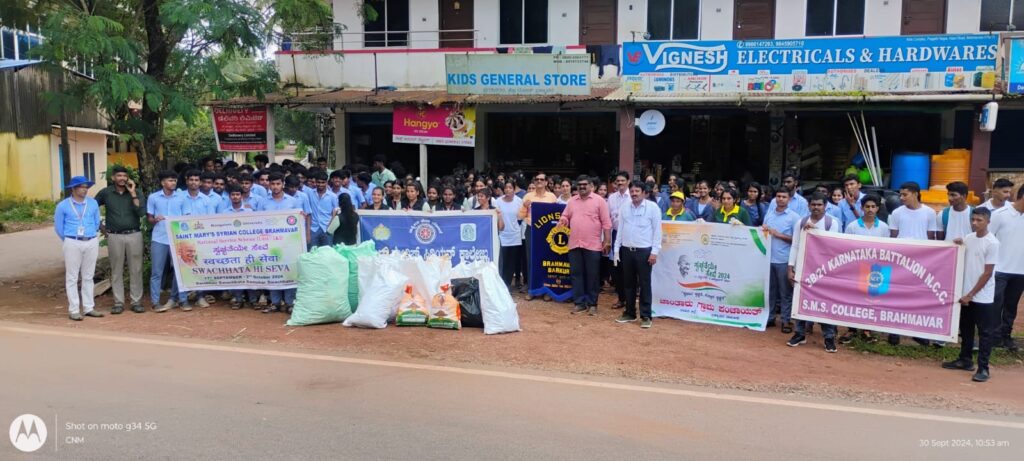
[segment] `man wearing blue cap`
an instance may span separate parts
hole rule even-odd
[[[103,317],[102,313],[95,311],[94,286],[93,280],[99,247],[98,233],[100,226],[99,205],[94,199],[87,197],[87,191],[94,183],[83,176],[74,176],[66,187],[72,193],[58,204],[55,210],[54,219],[55,232],[63,242],[63,251],[65,262],[65,284],[69,305],[69,318],[80,322],[83,318],[80,308],[84,311],[84,316],[95,317]],[[78,290],[79,276],[81,280],[81,291]]]

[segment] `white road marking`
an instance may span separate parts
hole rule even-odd
[[[266,350],[243,347],[130,337],[68,331],[6,326],[0,326],[0,330],[16,333],[32,334],[111,341],[125,343],[151,345],[198,350],[239,353],[252,355],[322,361],[340,363],[491,377],[544,383],[677,396],[776,406],[908,419],[1024,430],[1024,423],[889,410],[846,406],[840,405],[708,392],[554,377],[517,373],[391,361],[353,358],[319,354]]]

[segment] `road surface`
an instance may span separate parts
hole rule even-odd
[[[7,280],[28,275],[42,273],[64,268],[64,262],[61,242],[51,227],[4,234],[0,234],[0,245],[4,258],[4,264],[0,265],[0,280]],[[101,257],[106,256],[106,248],[101,248]]]
[[[25,412],[39,416],[48,426],[47,442],[31,456],[20,453],[7,441],[0,442],[0,459],[530,459],[591,460],[656,459],[817,459],[840,460],[889,459],[1019,459],[1024,450],[1024,418],[860,406],[846,401],[824,402],[758,393],[720,393],[714,390],[557,374],[526,373],[515,370],[447,367],[435,364],[384,361],[283,349],[108,333],[0,322],[0,349],[4,355],[1,377],[0,429]]]

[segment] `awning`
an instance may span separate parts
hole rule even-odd
[[[118,136],[117,134],[106,130],[101,129],[87,128],[82,127],[68,126],[67,129],[70,132],[78,132],[96,134],[101,134],[109,136]],[[50,127],[59,131],[60,125],[54,124]]]
[[[443,89],[391,90],[390,91],[356,90],[352,89],[314,92],[304,91],[297,94],[285,94],[279,93],[267,94],[263,100],[252,97],[242,97],[224,101],[214,101],[208,105],[215,106],[252,105],[260,104],[283,105],[371,105],[418,104],[440,105],[446,103],[471,104],[535,104],[591,101],[602,100],[616,89],[611,87],[592,88],[590,95],[571,96],[567,95],[450,95]]]

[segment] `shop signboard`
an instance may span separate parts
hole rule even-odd
[[[454,146],[466,146],[471,147],[475,145],[476,120],[475,107],[450,105],[434,106],[425,105],[421,106],[409,104],[407,105],[396,105],[393,110],[393,143],[403,143]]]
[[[446,59],[446,74],[447,90],[449,94],[520,95],[590,95],[590,81],[589,76],[591,67],[590,54],[447,54]]]
[[[662,96],[702,94],[794,94],[849,92],[876,92],[880,93],[986,91],[994,88],[998,36],[986,34],[956,34],[950,35],[730,41],[629,42],[623,45],[623,83],[627,92]]]
[[[224,152],[240,152],[267,151],[268,123],[268,113],[267,106],[256,106],[254,107],[239,107],[235,108],[219,107],[213,108],[213,124],[218,150]]]
[[[1007,41],[1009,48],[1009,58],[1006,71],[1007,91],[1014,94],[1020,94],[1024,93],[1024,37],[1019,38],[1012,38]]]

